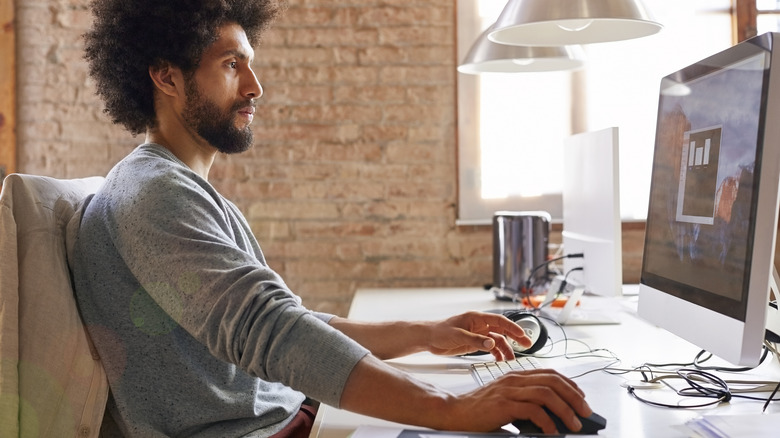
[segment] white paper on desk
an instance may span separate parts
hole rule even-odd
[[[696,437],[711,438],[740,438],[744,437],[759,438],[763,438],[776,437],[780,435],[780,414],[767,414],[731,415],[708,415],[696,418],[686,423],[687,428],[697,434]]]
[[[371,426],[359,426],[350,436],[350,438],[397,438],[403,430],[402,428]]]
[[[502,438],[516,437],[516,435],[507,432],[487,433],[453,432],[419,429],[421,430],[404,428],[373,426],[361,426],[354,431],[350,438],[395,438],[404,437],[427,438],[491,438],[495,437]]]

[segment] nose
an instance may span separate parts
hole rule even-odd
[[[247,67],[247,73],[245,77],[243,89],[243,94],[245,97],[255,99],[261,97],[263,93],[263,89],[256,75],[251,67]]]

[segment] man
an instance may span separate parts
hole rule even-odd
[[[277,11],[273,1],[96,0],[94,27],[85,35],[87,60],[108,114],[132,133],[145,133],[145,142],[113,168],[103,187],[86,206],[74,254],[74,277],[79,308],[105,366],[111,388],[106,427],[126,437],[189,436],[205,437],[274,436],[306,436],[311,423],[310,399],[393,421],[439,429],[491,431],[515,419],[531,419],[549,433],[556,428],[541,406],[546,406],[574,430],[580,428],[575,414],[588,416],[591,412],[576,384],[550,370],[514,375],[459,397],[429,385],[385,364],[381,360],[421,351],[452,355],[488,349],[498,360],[513,355],[505,335],[526,346],[531,343],[520,328],[502,316],[472,312],[436,322],[368,324],[308,311],[268,265],[242,214],[208,183],[208,173],[217,154],[242,152],[253,144],[250,126],[262,89],[251,67],[258,36]]]

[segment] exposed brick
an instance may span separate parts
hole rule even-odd
[[[362,86],[340,86],[336,87],[333,93],[333,98],[335,102],[344,103],[363,103],[372,102],[376,104],[401,103],[406,102],[406,96],[407,88],[402,86],[393,86],[381,84]]]
[[[380,235],[382,227],[378,224],[369,221],[363,222],[352,222],[341,220],[343,221],[324,221],[296,222],[294,225],[294,232],[297,238],[305,239],[308,238],[314,239],[331,238],[352,238],[371,237]]]
[[[430,163],[423,163],[419,164],[412,164],[408,165],[408,170],[409,180],[416,181],[420,180],[425,181],[431,180],[434,181],[438,180],[441,181],[450,181],[450,177],[454,171],[454,166]]]
[[[298,140],[304,140],[312,142],[319,141],[340,142],[355,141],[359,139],[359,129],[356,125],[340,126],[335,126],[306,123],[277,126],[268,126],[255,128],[258,132],[259,141],[278,140],[292,142]]]
[[[316,106],[298,106],[291,109],[291,113],[289,119],[295,122],[313,122],[336,123],[346,120],[357,123],[376,122],[382,119],[382,108],[379,106],[357,105],[318,105]]]
[[[448,7],[444,8],[438,7],[416,7],[408,4],[398,7],[381,6],[363,9],[358,20],[358,24],[362,25],[383,26],[392,26],[409,24],[426,25],[442,25],[446,26],[450,24],[453,18],[453,7]]]
[[[453,49],[452,45],[435,45],[433,46],[407,47],[404,52],[403,63],[413,65],[443,65],[454,68],[452,56]]]
[[[434,162],[441,163],[450,161],[452,157],[446,155],[455,152],[437,143],[418,143],[412,144],[404,142],[394,142],[387,146],[386,156],[389,162],[400,163],[417,164],[421,162],[429,163]]]
[[[334,100],[334,95],[333,88],[328,85],[312,85],[304,86],[296,84],[280,84],[268,87],[264,87],[264,93],[261,99],[261,105],[274,104],[291,104],[289,103],[302,104],[312,103],[321,104],[332,103]]]
[[[409,128],[407,139],[411,142],[431,142],[440,141],[445,138],[447,133],[452,129],[452,126],[444,124],[428,124],[420,126],[413,126]]]
[[[444,240],[436,237],[432,237],[428,239],[409,238],[402,237],[398,238],[381,240],[377,239],[364,242],[361,245],[363,256],[369,259],[382,259],[405,258],[411,257],[416,258],[437,258],[442,256],[445,252],[447,243]]]
[[[91,23],[92,19],[91,13],[85,5],[77,8],[72,7],[62,10],[58,10],[54,15],[54,20],[57,25],[67,29],[72,29],[80,31],[84,31],[88,29]]]
[[[289,32],[281,26],[277,25],[263,33],[259,42],[259,47],[255,48],[256,56],[262,56],[262,52],[265,48],[282,46],[286,45]]]
[[[16,28],[19,29],[29,27],[47,26],[54,25],[53,13],[56,9],[47,5],[55,1],[43,2],[30,2],[23,0],[16,0]]]
[[[483,257],[489,257],[492,261],[492,235],[486,235],[480,232],[480,234],[449,236],[453,238],[447,239],[447,252],[453,257],[461,259],[471,259]]]
[[[386,236],[397,236],[401,235],[423,237],[429,238],[433,235],[445,236],[448,232],[454,228],[454,223],[450,223],[443,218],[432,220],[421,220],[414,218],[403,218],[395,220],[383,227],[382,233]]]
[[[398,63],[405,58],[405,50],[399,47],[393,46],[375,46],[371,47],[363,48],[357,50],[359,64],[370,64],[379,65],[394,64]]]
[[[384,278],[408,278],[412,279],[419,278],[441,278],[451,276],[458,276],[462,275],[461,270],[455,263],[426,263],[420,260],[389,260],[380,262],[379,275]]]
[[[442,85],[434,85],[430,86],[422,85],[421,86],[407,87],[405,101],[409,103],[431,103],[445,106],[449,106],[451,111],[455,114],[455,93],[453,87]]]
[[[342,67],[331,69],[332,75],[331,75],[333,83],[337,85],[342,85],[346,84],[351,85],[361,85],[369,83],[373,84],[379,82],[379,69],[373,67],[352,66],[348,67]]]
[[[310,5],[306,2],[298,1],[296,5],[291,5],[279,22],[279,26],[287,28],[297,28],[309,26],[314,27],[332,26],[335,27],[354,27],[357,20],[357,14],[358,8],[342,3],[336,6],[331,2],[326,2]]]
[[[399,26],[395,27],[390,27],[380,28],[378,36],[380,44],[410,46],[424,46],[432,43],[448,43],[454,46],[455,36],[453,27],[449,26]]]
[[[340,199],[349,200],[370,200],[381,199],[386,195],[385,184],[376,182],[343,181],[335,183],[318,182],[302,183],[296,184],[291,196],[295,199],[307,199],[330,200]]]
[[[332,50],[332,54],[331,61],[333,64],[338,66],[343,65],[353,65],[358,64],[358,48],[348,47],[333,47]]]
[[[331,22],[335,13],[334,8],[324,7],[298,7],[292,6],[286,10],[282,18],[278,24],[285,27],[302,27],[310,25],[319,26]]]
[[[391,199],[396,198],[405,198],[418,199],[422,201],[430,199],[448,199],[454,195],[454,185],[450,182],[422,181],[410,181],[393,184],[388,190],[387,195]]]
[[[291,65],[295,66],[308,65],[320,65],[330,61],[333,57],[333,51],[331,48],[315,47],[302,47],[290,48],[289,47],[268,47],[257,51],[255,55],[258,59],[253,63],[261,69],[265,66],[286,66]]]
[[[290,229],[289,222],[284,220],[277,221],[267,220],[253,220],[249,222],[251,228],[258,240],[266,240],[270,242],[276,239],[290,238]],[[275,253],[273,244],[266,246],[261,242],[264,252],[271,254]],[[277,253],[278,256],[283,256],[285,253]]]
[[[326,259],[349,260],[356,263],[362,256],[361,245],[357,242],[346,242],[342,244],[334,244],[328,240],[316,241],[293,241],[283,243],[285,256],[289,258],[318,260],[316,259]]]
[[[263,199],[264,201],[273,200],[288,200],[294,198],[294,186],[288,182],[250,181],[241,182],[229,179],[221,186],[224,190],[235,194],[236,197],[243,200]]]
[[[259,200],[250,205],[248,209],[248,217],[252,219],[279,219],[283,218],[296,219],[320,219],[337,218],[339,215],[337,205],[333,203],[317,202],[300,202],[264,200]]]
[[[293,260],[286,263],[288,275],[310,279],[339,279],[346,275],[348,278],[352,277],[365,278],[371,276],[376,275],[378,268],[372,264],[359,264],[352,262],[339,261],[329,258],[316,260],[309,259],[299,260]]]
[[[342,207],[341,211],[343,219],[358,220],[384,221],[394,219],[400,219],[406,216],[409,211],[407,203],[401,202],[397,202],[394,200],[376,200],[367,202],[347,204]]]
[[[289,42],[293,47],[298,46],[308,47],[351,46],[367,46],[376,44],[378,39],[379,30],[372,28],[341,28],[335,28],[297,29],[290,31],[289,38]]]
[[[431,84],[452,84],[454,81],[454,69],[449,66],[388,66],[381,69],[381,81],[385,83],[407,83],[412,85]]]
[[[409,129],[407,126],[403,125],[379,124],[381,125],[368,125],[363,127],[361,138],[366,141],[381,142],[393,140],[405,140],[408,136],[407,134]]]
[[[428,123],[448,123],[453,122],[453,118],[452,109],[436,105],[422,105],[405,104],[401,105],[386,105],[384,108],[385,120],[396,122],[410,122],[410,124],[415,125],[423,122]]]

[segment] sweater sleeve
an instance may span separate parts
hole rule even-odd
[[[277,273],[267,266],[260,252],[251,250],[256,244],[243,219],[210,185],[186,168],[177,166],[161,172],[152,171],[139,187],[137,175],[132,175],[135,181],[125,180],[120,176],[111,181],[123,199],[105,213],[114,231],[113,243],[146,294],[173,321],[205,345],[214,356],[238,366],[263,380],[281,382],[327,404],[338,406],[345,383],[356,363],[368,353],[366,349],[326,323],[331,317],[306,310]]]

